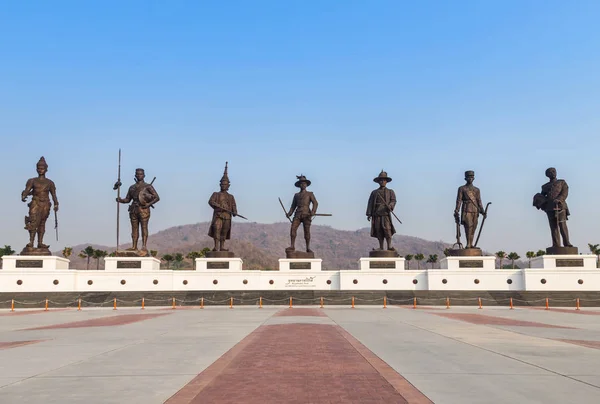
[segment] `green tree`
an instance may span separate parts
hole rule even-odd
[[[156,250],[150,250],[150,255],[155,258],[157,257],[158,251]]]
[[[531,262],[532,258],[536,257],[536,253],[533,251],[527,251],[526,254],[527,259],[528,257],[529,264],[529,268],[531,268]]]
[[[2,248],[0,248],[0,269],[2,266],[2,262],[1,258],[6,255],[7,256],[14,254],[15,252],[11,247],[10,245],[6,245]]]
[[[407,269],[410,269],[410,262],[414,257],[415,256],[411,254],[407,254],[405,257],[405,258],[407,265]]]
[[[65,247],[62,251],[62,253],[63,257],[68,259],[72,254],[73,250],[73,248],[69,247]]]
[[[191,260],[193,264],[196,258],[200,258],[202,257],[202,253],[198,251],[191,251],[193,252],[189,252],[186,256],[186,258]]]
[[[446,257],[450,256],[450,248],[445,248],[443,251],[444,256]]]
[[[176,269],[180,269],[181,265],[184,260],[184,257],[182,253],[176,253],[174,257],[175,266],[174,264],[174,266]]]
[[[89,270],[90,258],[92,258],[94,254],[95,249],[91,246],[87,246],[82,252],[83,255],[84,253],[84,258],[87,258],[87,265],[86,269]]]
[[[415,257],[414,257],[417,263],[418,269],[420,269],[420,264],[425,258],[424,254],[420,253],[418,254],[416,254]]]
[[[536,253],[536,257],[540,257],[545,255],[545,251],[543,250],[538,250]]]
[[[510,260],[511,260],[512,268],[513,269],[515,269],[515,261],[521,258],[520,257],[516,252],[512,252],[508,254],[507,258]]]
[[[167,263],[167,269],[170,269],[170,265],[171,263],[174,259],[173,255],[169,254],[164,254],[161,259]]]
[[[588,247],[589,247],[591,253],[596,255],[597,257],[597,267],[600,267],[600,244],[594,244],[588,243]]]
[[[4,256],[5,255],[13,255],[15,252],[11,247],[10,245],[4,245],[4,247],[2,248],[0,248],[0,257]]]
[[[93,257],[96,260],[97,268],[95,269],[99,270],[99,264],[100,258],[103,258],[107,256],[108,254],[108,252],[103,250],[94,250]]]
[[[206,247],[204,248],[200,251],[201,256],[199,257],[201,258],[206,257],[206,253],[210,252],[212,248]]]
[[[503,268],[502,264],[503,260],[507,258],[507,256],[505,252],[501,250],[495,253],[496,256],[499,260],[499,268],[501,269]]]
[[[436,254],[432,254],[431,256],[430,254],[426,262],[431,264],[431,268],[432,270],[434,265],[438,260],[438,255]]]

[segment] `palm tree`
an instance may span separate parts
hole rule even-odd
[[[503,260],[507,258],[507,256],[505,252],[501,250],[495,253],[496,256],[499,260],[499,268],[501,269],[503,268],[502,265]]]
[[[206,247],[204,248],[200,251],[200,258],[202,258],[206,257],[206,253],[210,252],[212,248]]]
[[[446,257],[450,256],[450,248],[445,248],[443,251],[444,256]]]
[[[596,255],[597,257],[597,267],[600,267],[600,244],[594,244],[588,243],[589,248],[591,253]]]
[[[150,250],[150,255],[155,258],[157,256],[158,252],[157,250]]]
[[[175,265],[176,268],[179,269],[180,269],[181,263],[183,262],[184,258],[184,257],[182,253],[176,253],[174,257]]]
[[[434,255],[429,255],[429,258],[427,260],[428,263],[431,263],[431,269],[433,269],[434,263],[436,263],[438,260],[438,255],[436,254],[432,254]]]
[[[515,267],[515,263],[514,265],[515,260],[521,259],[520,258],[520,256],[515,252],[510,252],[507,257],[512,263],[512,269],[516,268]]]
[[[87,246],[82,252],[83,255],[84,253],[84,257],[82,258],[87,258],[87,265],[86,269],[89,270],[90,257],[91,258],[92,258],[94,254],[95,249],[91,246]]]
[[[407,263],[407,269],[410,269],[410,262],[414,257],[415,256],[411,254],[407,254],[405,257],[405,259]]]
[[[96,261],[97,265],[97,270],[99,270],[99,259],[102,258],[106,257],[108,255],[107,251],[99,250],[94,250],[93,257]]]
[[[202,254],[201,252],[197,251],[192,251],[186,255],[186,258],[192,260],[190,261],[194,262],[196,258],[201,258]]]
[[[545,255],[545,251],[543,250],[538,250],[536,253],[536,257],[540,257],[544,255]]]
[[[65,247],[62,251],[62,253],[63,257],[68,259],[72,254],[73,250],[73,248],[69,247]]]
[[[168,270],[170,268],[170,264],[174,259],[173,255],[169,254],[166,254],[162,256],[162,260],[164,260],[167,264],[167,268]]]
[[[421,261],[423,261],[425,257],[424,254],[420,253],[418,254],[416,254],[415,257],[414,257],[417,263],[418,267],[418,269],[420,269],[420,265]]]
[[[531,262],[532,258],[536,257],[536,253],[533,251],[527,251],[526,254],[527,259],[528,257],[529,263],[529,268],[531,268]]]

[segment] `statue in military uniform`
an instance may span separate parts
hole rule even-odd
[[[54,182],[45,177],[48,167],[44,157],[41,157],[36,166],[38,177],[29,179],[21,196],[22,201],[26,202],[28,196],[32,195],[32,200],[28,203],[29,211],[29,215],[25,217],[25,229],[29,231],[29,236],[30,240],[20,255],[50,255],[49,246],[43,243],[45,231],[46,222],[49,216],[52,204],[50,201],[50,195],[54,206],[54,211],[57,212],[59,208],[59,204],[56,193],[56,188]],[[37,246],[33,247],[36,234],[38,238]]]
[[[291,243],[290,247],[286,248],[286,256],[289,258],[314,258],[314,253],[310,248],[310,243],[311,237],[310,230],[312,219],[317,213],[318,203],[313,193],[305,190],[312,183],[303,175],[299,175],[294,186],[300,188],[300,192],[296,193],[293,198],[292,205],[286,215],[288,219],[293,215],[290,233]],[[297,230],[302,223],[304,231],[304,236],[306,243],[306,253],[300,253],[295,251],[295,243],[297,234]]]
[[[372,180],[379,184],[379,188],[372,191],[369,198],[366,212],[367,220],[371,222],[371,237],[377,238],[379,243],[379,249],[370,252],[371,257],[377,256],[380,257],[384,256],[395,257],[399,255],[392,246],[392,237],[396,232],[395,228],[392,221],[392,216],[396,203],[396,199],[395,192],[387,187],[387,183],[393,181],[383,169],[378,176]],[[387,252],[384,248],[384,240],[386,241],[387,247]]]
[[[547,254],[578,254],[578,247],[573,247],[569,240],[569,234],[567,226],[567,222],[570,212],[566,200],[568,196],[568,184],[562,179],[557,179],[557,174],[556,169],[551,167],[546,170],[545,175],[549,178],[549,182],[542,185],[541,192],[535,195],[533,199],[533,204],[538,210],[542,210],[546,212],[551,232],[552,242],[552,247],[547,248]],[[562,239],[563,248],[561,246],[561,235]]]
[[[234,218],[238,214],[234,196],[228,193],[230,185],[227,169],[227,161],[224,172],[220,182],[220,192],[214,192],[211,196],[208,203],[213,209],[213,216],[208,234],[214,241],[214,245],[213,252],[229,252],[225,247],[225,240],[231,239],[231,229],[232,215]],[[234,255],[232,253],[228,255]]]
[[[474,171],[469,170],[465,172],[465,178],[466,184],[458,188],[454,216],[457,226],[461,225],[464,227],[466,238],[466,249],[476,249],[479,251],[471,251],[469,255],[481,255],[481,250],[477,248],[474,242],[474,238],[478,223],[479,215],[483,215],[485,220],[487,214],[482,203],[479,189],[473,185],[474,177]],[[457,233],[457,243],[460,244],[460,237]]]
[[[116,197],[117,202],[126,204],[132,202],[128,209],[129,213],[132,230],[132,247],[126,250],[129,252],[139,256],[147,256],[148,223],[150,218],[150,208],[160,200],[159,196],[151,183],[144,182],[145,177],[145,173],[144,169],[138,168],[135,172],[135,184],[129,188],[125,198]],[[138,251],[138,242],[140,227],[142,235],[142,249]],[[122,184],[118,183],[115,187]]]

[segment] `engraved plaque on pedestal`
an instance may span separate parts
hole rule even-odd
[[[15,267],[18,268],[43,268],[43,260],[16,260]]]
[[[290,270],[310,270],[311,268],[311,262],[292,262],[289,264]]]
[[[141,261],[117,261],[117,269],[141,269]]]
[[[459,260],[459,268],[483,268],[484,265],[483,260]]]
[[[582,259],[556,259],[556,267],[583,267],[584,265],[584,260]]]
[[[229,261],[210,261],[208,262],[207,263],[207,269],[229,269]]]
[[[370,261],[369,264],[369,268],[372,269],[396,269],[396,262],[394,261]]]

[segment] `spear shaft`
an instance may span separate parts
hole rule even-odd
[[[120,250],[119,249],[119,244],[120,222],[120,204],[121,203],[117,202],[117,208],[116,231],[116,251]],[[117,198],[120,198],[121,178],[121,149],[119,149],[118,158],[118,170],[117,193]]]

